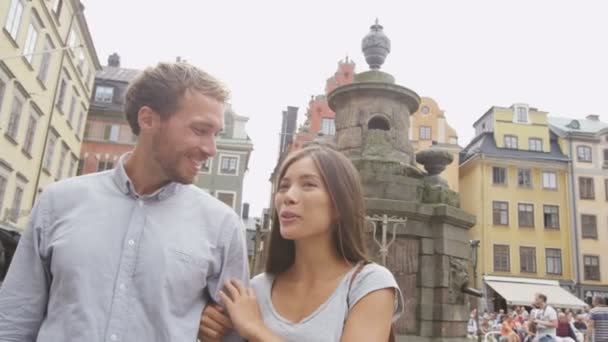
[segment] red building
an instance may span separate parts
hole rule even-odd
[[[133,149],[136,140],[124,116],[123,108],[124,102],[124,95],[130,81],[137,76],[139,70],[120,68],[120,58],[116,53],[108,58],[108,66],[104,67],[102,71],[98,72],[95,79],[93,97],[89,111],[81,153],[78,174],[86,174],[111,169],[121,155]]]

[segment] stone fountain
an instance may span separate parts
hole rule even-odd
[[[469,314],[465,293],[475,293],[473,289],[466,288],[468,281],[468,260],[470,253],[467,230],[475,224],[475,217],[459,208],[459,197],[439,175],[452,161],[451,154],[434,147],[415,154],[409,137],[410,115],[416,112],[421,100],[414,91],[397,84],[393,76],[380,70],[390,51],[390,41],[383,31],[383,27],[376,21],[362,41],[362,49],[371,70],[356,74],[354,83],[337,88],[328,97],[330,107],[336,114],[336,143],[340,151],[349,157],[359,170],[363,184],[369,225],[370,247],[377,262],[383,263],[393,272],[404,294],[406,314],[394,325],[399,341],[464,341]],[[424,171],[418,168],[417,163],[424,165]]]

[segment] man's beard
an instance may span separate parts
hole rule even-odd
[[[179,169],[179,165],[181,153],[174,151],[163,151],[163,146],[171,146],[163,139],[162,128],[161,131],[154,135],[152,143],[152,155],[154,159],[159,166],[161,170],[170,182],[174,182],[184,184],[192,184],[195,178],[191,178],[185,175],[180,174]]]

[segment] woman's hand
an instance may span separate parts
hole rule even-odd
[[[267,330],[264,324],[257,300],[255,292],[252,288],[247,288],[243,283],[238,280],[233,279],[225,283],[225,288],[227,293],[220,291],[220,298],[222,302],[226,307],[235,330],[244,338],[250,340],[256,340],[260,332]]]
[[[225,334],[233,328],[229,318],[224,312],[223,308],[217,304],[209,303],[204,309],[200,320],[199,333],[198,338],[202,341],[209,342],[220,341]]]

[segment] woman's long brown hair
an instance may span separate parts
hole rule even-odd
[[[291,165],[297,161],[306,158],[311,158],[314,163],[327,190],[335,211],[338,217],[338,221],[332,229],[336,252],[346,260],[352,263],[369,260],[367,248],[364,238],[365,212],[363,194],[359,174],[357,170],[347,157],[335,150],[327,146],[313,145],[299,150],[288,156],[281,167],[278,180],[280,182]],[[293,265],[295,257],[295,246],[294,241],[285,239],[281,236],[278,215],[275,209],[272,222],[270,242],[265,272],[274,275],[284,272]]]

